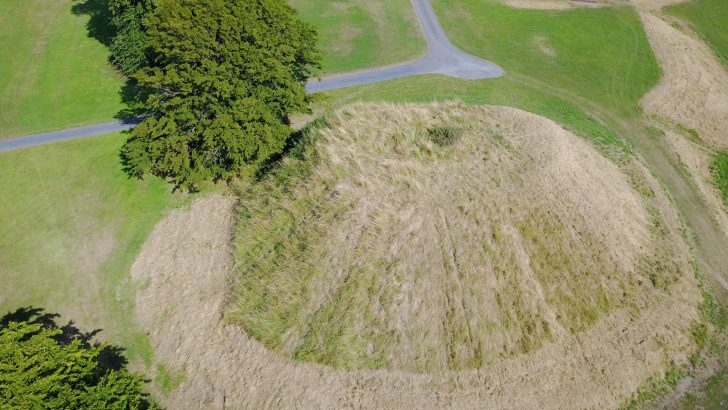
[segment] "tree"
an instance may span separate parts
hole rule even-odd
[[[113,408],[118,409],[131,409],[146,408],[150,406],[141,392],[143,380],[140,376],[134,375],[123,368],[116,369],[104,366],[100,363],[99,358],[110,346],[108,345],[92,346],[77,337],[66,343],[61,340],[62,331],[33,321],[11,321],[0,326],[0,408],[37,408],[60,409],[76,408],[97,409]]]
[[[147,41],[145,23],[146,16],[154,10],[154,0],[108,0],[108,6],[111,17],[111,24],[115,32],[110,44],[111,58],[112,63],[125,75],[130,76],[149,63],[146,51]]]
[[[294,10],[282,0],[160,0],[147,22],[148,45],[153,57],[152,67],[144,69],[135,76],[143,92],[148,96],[144,104],[149,116],[135,128],[121,152],[130,174],[140,177],[149,172],[168,179],[178,187],[194,189],[203,181],[233,178],[247,166],[256,165],[281,152],[291,132],[286,120],[291,112],[308,112],[310,100],[303,88],[313,69],[320,67],[316,33],[312,27],[298,20]]]

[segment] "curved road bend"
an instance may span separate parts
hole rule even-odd
[[[424,57],[416,61],[388,68],[368,70],[356,73],[339,75],[325,78],[319,81],[308,82],[306,89],[309,92],[318,92],[378,82],[410,76],[425,74],[439,74],[468,79],[482,79],[499,77],[503,75],[501,68],[492,63],[461,51],[449,41],[431,5],[430,0],[412,0],[413,4],[427,41],[428,51]]]
[[[439,74],[468,79],[482,79],[499,77],[504,73],[497,65],[461,51],[450,42],[441,26],[429,0],[411,0],[424,32],[428,47],[428,53],[419,60],[387,68],[367,70],[349,74],[338,75],[307,83],[306,90],[311,93],[319,92],[359,85],[374,83],[399,78],[423,74]],[[115,121],[87,126],[8,139],[0,141],[0,152],[54,142],[81,138],[127,130],[139,123],[139,119]]]

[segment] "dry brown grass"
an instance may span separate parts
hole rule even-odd
[[[728,148],[728,78],[728,74],[710,48],[686,27],[678,28],[657,15],[646,12],[640,12],[648,38],[663,71],[663,77],[659,85],[646,95],[642,103],[647,113],[656,115],[672,123],[697,132],[702,140],[713,148],[722,149]]]
[[[245,216],[237,231],[241,277],[234,296],[230,317],[271,348],[295,358],[347,368],[387,368],[422,372],[479,367],[537,349],[546,341],[556,342],[591,326],[615,308],[635,305],[646,288],[665,287],[682,274],[670,245],[657,239],[663,230],[653,228],[661,223],[631,186],[627,176],[585,142],[544,119],[508,108],[449,105],[423,106],[360,105],[338,112],[323,131],[316,153],[317,162],[303,181],[272,178],[246,193],[242,206]],[[431,142],[427,130],[439,125],[464,130],[458,142],[444,149]]]
[[[257,261],[256,268],[244,271],[269,293],[265,304],[298,303],[297,324],[322,326],[318,336],[335,327],[343,337],[329,338],[346,359],[362,354],[384,359],[374,364],[391,369],[347,371],[291,360],[264,347],[221,316],[232,265],[230,242],[233,199],[213,196],[174,212],[153,231],[132,270],[139,289],[137,302],[141,323],[149,330],[157,359],[173,373],[186,375],[178,389],[160,400],[169,407],[382,408],[601,408],[618,406],[644,381],[665,371],[671,361],[683,363],[693,346],[688,328],[697,318],[698,291],[688,264],[688,251],[679,234],[679,219],[655,180],[636,162],[621,170],[601,157],[591,146],[543,118],[512,109],[451,104],[426,106],[359,105],[336,113],[317,147],[318,162],[302,171],[307,182],[301,186],[301,175],[271,174],[279,182],[257,184],[271,201],[265,208],[254,208],[262,202],[243,196],[237,234],[262,246],[238,250],[239,261]],[[431,144],[427,130],[433,126],[459,126],[464,132],[453,145],[442,147]],[[300,328],[291,327],[279,350],[285,352],[302,338]],[[266,257],[282,250],[293,253],[278,261]],[[277,299],[278,292],[286,287],[292,303]],[[310,320],[316,304],[325,320]],[[255,312],[264,320],[265,306]]]
[[[511,7],[527,9],[548,10],[565,10],[577,7],[603,7],[611,5],[613,1],[607,0],[504,0],[504,3]]]
[[[546,10],[566,10],[579,7],[601,7],[618,6],[628,4],[632,4],[638,7],[646,10],[655,11],[667,6],[686,2],[690,0],[503,0],[504,3],[515,8]]]

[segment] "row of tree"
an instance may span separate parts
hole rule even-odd
[[[150,173],[167,179],[177,186],[195,190],[203,181],[233,178],[247,167],[254,167],[281,152],[291,132],[288,122],[289,114],[309,111],[310,98],[305,92],[305,84],[314,71],[320,67],[320,54],[317,47],[317,35],[313,27],[299,20],[294,10],[283,0],[108,0],[112,26],[117,30],[110,46],[113,64],[136,81],[145,119],[132,132],[121,152],[129,172],[138,178]]]

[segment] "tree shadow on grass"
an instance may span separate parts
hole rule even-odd
[[[89,37],[95,38],[107,47],[110,45],[115,33],[115,29],[111,22],[111,14],[108,5],[108,0],[74,0],[74,4],[71,8],[71,12],[75,15],[86,15],[90,16],[87,27]]]
[[[113,39],[116,34],[116,30],[112,22],[112,16],[109,9],[108,0],[75,0],[70,10],[73,14],[78,16],[87,15],[89,19],[86,25],[88,36],[97,40],[108,48],[111,44]],[[135,119],[143,115],[143,110],[140,102],[143,97],[136,83],[133,79],[127,79],[119,91],[120,100],[125,107],[115,115],[115,118],[123,120]]]
[[[121,100],[125,107],[116,114],[115,118],[122,120],[140,120],[144,118],[147,113],[144,108],[143,101],[145,100],[146,96],[143,91],[133,79],[128,79],[124,85],[120,88],[119,95]]]
[[[39,324],[46,328],[57,329],[63,332],[55,337],[56,341],[61,344],[68,344],[76,340],[80,341],[84,347],[98,347],[103,344],[93,340],[102,329],[96,329],[88,332],[84,332],[77,328],[72,320],[64,325],[58,325],[57,320],[61,316],[56,313],[48,313],[42,308],[29,306],[27,307],[22,307],[12,312],[9,312],[0,318],[0,330],[4,329],[12,322],[26,322],[32,324]],[[119,370],[127,365],[128,361],[123,354],[124,350],[121,346],[109,345],[102,350],[97,359],[101,366],[113,370]]]

